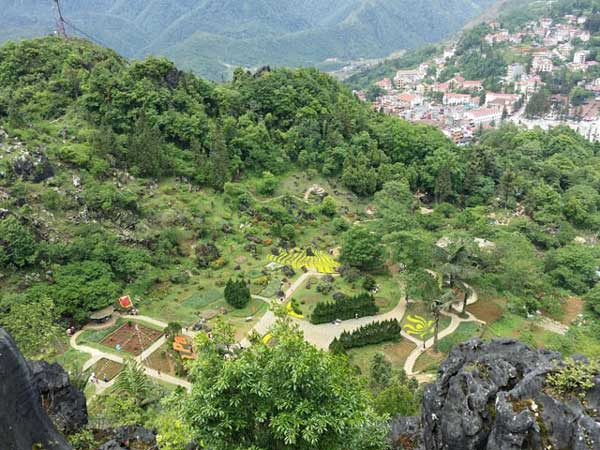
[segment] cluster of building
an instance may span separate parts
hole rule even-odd
[[[479,129],[498,126],[505,120],[528,125],[524,115],[525,107],[532,96],[544,86],[543,79],[545,73],[551,73],[563,67],[570,71],[585,73],[598,62],[589,60],[589,53],[581,47],[591,39],[590,32],[585,29],[586,17],[566,16],[559,24],[548,18],[530,22],[519,32],[511,33],[495,22],[489,23],[491,32],[483,38],[490,46],[505,45],[511,49],[519,62],[508,65],[500,92],[487,91],[482,80],[467,80],[459,74],[450,80],[442,82],[436,78],[456,55],[456,47],[450,47],[437,57],[412,70],[399,70],[393,78],[384,78],[376,83],[383,93],[372,103],[374,109],[412,121],[436,126],[457,143],[468,143]],[[597,131],[590,133],[590,126],[584,127],[590,138],[600,140],[600,122],[597,117],[600,106],[600,79],[585,79],[580,86],[595,94],[596,98],[577,111],[578,121],[598,122]],[[569,110],[569,98],[564,96],[557,96],[551,101],[564,104]],[[366,94],[359,90],[356,95],[366,101]]]

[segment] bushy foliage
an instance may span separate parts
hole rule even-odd
[[[400,340],[402,329],[398,320],[394,319],[389,321],[375,322],[371,323],[351,332],[344,331],[339,338],[335,338],[330,345],[330,351],[337,353],[342,353],[351,348],[361,347],[378,344],[384,342]]]
[[[343,242],[341,256],[341,261],[351,266],[366,270],[370,270],[378,268],[383,262],[383,257],[384,253],[379,238],[375,235],[370,233],[366,228],[354,227],[345,233],[342,238]]]
[[[10,265],[18,267],[23,267],[34,262],[37,246],[35,239],[27,227],[23,226],[15,216],[9,216],[0,221],[0,267],[6,267]]]
[[[600,373],[600,365],[597,361],[587,362],[579,360],[568,359],[557,368],[554,373],[549,374],[546,378],[546,384],[553,392],[562,397],[567,398],[574,396],[584,398],[587,392],[595,386],[595,379]]]
[[[328,353],[323,353],[305,341],[301,333],[279,323],[271,332],[276,345],[270,346],[258,342],[235,358],[227,360],[220,356],[216,342],[202,335],[197,338],[199,357],[191,366],[192,390],[177,409],[179,416],[190,428],[196,441],[202,441],[212,448],[219,449],[249,448],[262,449],[284,448],[346,450],[386,449],[385,438],[387,431],[380,417],[374,414],[370,404],[370,398],[361,382],[344,359]],[[227,423],[236,423],[236,429],[232,429]]]
[[[251,299],[251,294],[249,288],[244,280],[234,280],[230,279],[227,283],[224,292],[225,299],[227,303],[236,308],[241,309],[245,307]]]
[[[375,298],[371,295],[367,293],[363,293],[350,297],[345,297],[339,300],[335,300],[332,302],[322,302],[317,304],[310,318],[311,323],[316,324],[320,324],[330,322],[338,319],[343,320],[353,319],[360,317],[376,315],[379,310],[375,302]]]

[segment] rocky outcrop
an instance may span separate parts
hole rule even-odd
[[[87,424],[88,420],[86,401],[84,394],[73,386],[66,371],[58,364],[49,364],[43,361],[33,361],[29,363],[35,384],[41,396],[43,406],[53,422],[62,433],[68,435],[77,432]]]
[[[111,435],[110,439],[100,446],[98,450],[128,450],[133,448],[142,450],[158,450],[156,439],[156,432],[139,426],[126,426],[114,430],[110,433]]]
[[[30,367],[8,334],[0,327],[0,449],[21,450],[30,450],[34,448],[43,448],[47,450],[66,450],[70,449],[64,438],[60,435],[43,408],[38,390]]]
[[[562,360],[560,354],[541,350],[533,350],[515,340],[497,340],[485,343],[478,339],[473,339],[456,347],[439,369],[437,382],[425,388],[421,418],[397,418],[392,425],[392,440],[396,448],[415,450],[549,450],[591,450],[600,449],[600,416],[598,410],[600,399],[600,376],[595,379],[595,387],[587,392],[584,398],[573,396],[563,399],[552,394],[546,387],[546,376],[560,365]]]

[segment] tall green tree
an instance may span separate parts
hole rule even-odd
[[[0,267],[7,267],[9,264],[17,267],[23,267],[34,262],[37,247],[36,241],[30,231],[23,225],[19,221],[16,217],[10,215],[0,221]]]
[[[251,294],[249,288],[244,280],[234,280],[230,279],[227,283],[224,292],[224,296],[227,303],[238,309],[241,309],[245,307],[251,299]]]
[[[191,429],[196,441],[216,450],[254,449],[259,450],[309,449],[348,450],[373,450],[386,448],[387,425],[373,412],[369,395],[344,358],[320,351],[305,341],[301,333],[280,322],[272,331],[275,346],[268,346],[259,341],[234,359],[224,359],[219,353],[214,342],[202,334],[197,337],[198,359],[191,364],[192,392],[182,403],[179,412],[182,420]]]
[[[461,290],[464,294],[462,308],[462,313],[465,313],[468,299],[472,289],[466,281],[474,277],[476,269],[476,258],[477,252],[475,243],[469,240],[464,239],[460,239],[454,242],[450,242],[447,246],[443,247],[436,245],[435,252],[439,270],[446,285],[452,289],[457,288]]]
[[[128,161],[142,176],[159,178],[168,172],[169,161],[165,154],[164,142],[160,130],[155,126],[151,126],[146,116],[143,112],[139,117],[135,125],[133,134],[130,135],[127,150]]]
[[[378,268],[383,264],[384,250],[379,239],[375,234],[371,234],[367,229],[360,227],[353,227],[342,236],[342,242],[341,261],[351,266],[366,270],[372,270]]]

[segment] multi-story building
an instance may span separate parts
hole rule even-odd
[[[532,64],[532,70],[534,73],[547,72],[552,72],[554,69],[554,65],[551,59],[547,57],[543,56],[534,56]]]
[[[398,70],[394,79],[394,83],[399,87],[403,87],[409,85],[413,85],[417,83],[423,79],[423,74],[418,70]]]
[[[482,126],[493,125],[499,125],[502,119],[502,111],[495,108],[478,108],[466,112],[464,116],[467,121],[472,125],[476,127]]]
[[[508,66],[507,75],[507,79],[510,81],[516,81],[520,79],[525,73],[525,68],[522,64],[518,63],[514,63]]]
[[[578,51],[574,53],[573,62],[575,64],[585,64],[587,57],[587,51]]]

